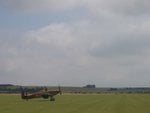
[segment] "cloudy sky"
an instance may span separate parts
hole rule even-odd
[[[0,83],[10,83],[20,85],[46,85],[81,86],[88,84],[95,84],[99,87],[150,87],[150,8],[150,0],[0,0]]]

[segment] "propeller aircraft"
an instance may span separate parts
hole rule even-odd
[[[58,94],[62,95],[60,94],[62,94],[60,87],[58,87],[58,90],[47,90],[47,88],[43,91],[32,93],[28,94],[27,91],[22,90],[21,94],[21,98],[27,100],[35,98],[42,98],[46,99],[50,98],[50,101],[55,101],[55,97],[54,96]]]

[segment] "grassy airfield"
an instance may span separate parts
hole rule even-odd
[[[21,99],[20,96],[21,95],[15,95],[1,94],[0,97],[0,113],[150,113],[150,94],[105,94],[93,95],[95,94],[87,95],[89,94],[83,95],[67,95],[67,94],[59,96],[60,95],[56,96],[56,101],[54,102],[50,102],[49,100],[39,99],[34,99],[27,101]]]

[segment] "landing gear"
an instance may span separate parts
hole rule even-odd
[[[52,95],[52,97],[50,97],[50,101],[55,101],[55,99]]]

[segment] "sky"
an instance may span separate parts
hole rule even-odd
[[[9,83],[19,85],[34,85],[55,86],[59,85],[64,86],[84,86],[88,84],[94,84],[98,87],[150,87],[150,12],[149,14],[150,6],[150,0],[0,0],[0,83],[2,84]]]

